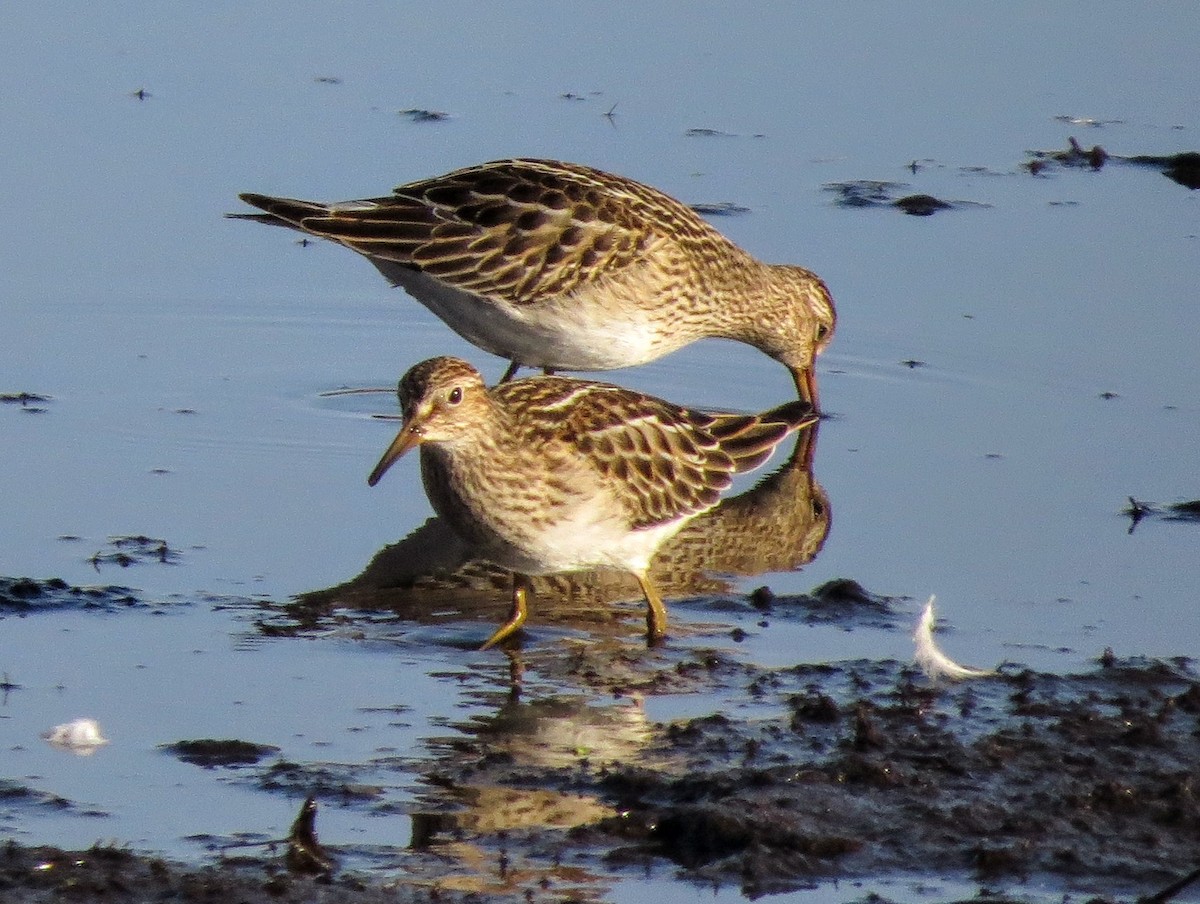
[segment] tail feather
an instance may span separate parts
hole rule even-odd
[[[271,225],[281,225],[304,230],[303,221],[308,218],[328,216],[327,206],[314,202],[285,198],[279,198],[253,193],[243,193],[238,196],[243,201],[264,211],[264,214],[230,214],[230,218],[253,220]]]
[[[430,241],[431,236],[430,225],[418,222],[397,220],[360,214],[354,217],[331,216],[324,212],[305,219],[302,225],[305,230],[320,235],[334,237],[347,242],[414,244]]]
[[[727,414],[713,415],[708,431],[733,461],[736,474],[756,469],[766,461],[780,442],[794,431],[817,421],[819,416],[808,402],[796,400],[757,415],[739,415]]]

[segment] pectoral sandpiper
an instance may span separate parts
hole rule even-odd
[[[329,204],[246,193],[239,197],[266,213],[231,216],[289,227],[341,243],[367,257],[393,285],[401,286],[469,342],[512,362],[501,382],[509,380],[521,365],[554,370],[607,370],[649,362],[701,338],[733,339],[753,345],[790,369],[800,398],[817,404],[814,358],[832,339],[836,317],[831,297],[820,277],[800,266],[764,264],[731,242],[685,205],[650,186],[581,165],[548,160],[512,159],[482,164],[398,187],[391,196]]]
[[[693,517],[715,505],[735,474],[760,466],[789,433],[817,419],[811,404],[796,400],[758,415],[702,413],[616,386],[553,376],[532,377],[487,388],[477,369],[457,358],[438,357],[417,364],[399,381],[398,395],[404,424],[367,480],[373,487],[395,461],[419,445],[423,483],[432,506],[471,547],[475,554],[513,572],[512,610],[508,620],[484,643],[484,649],[511,636],[526,620],[529,576],[603,567],[622,569],[635,575],[647,601],[647,640],[652,643],[665,635],[667,618],[661,596],[646,574],[655,549]]]

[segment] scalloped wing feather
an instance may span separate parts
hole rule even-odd
[[[498,161],[399,187],[393,196],[328,206],[316,205],[304,215],[295,209],[275,214],[313,233],[340,242],[368,257],[419,268],[455,287],[516,304],[526,304],[550,294],[565,294],[633,264],[653,238],[680,232],[679,218],[684,218],[684,234],[711,232],[709,227],[684,206],[656,190],[583,167],[536,161]]]
[[[586,456],[603,479],[625,484],[630,492],[619,494],[633,528],[648,527],[704,511],[717,503],[721,492],[730,486],[736,463],[703,427],[704,415],[644,395],[607,384],[584,383],[558,378],[540,378],[537,382],[542,394],[539,404],[525,407],[542,420],[542,429]],[[503,395],[504,386],[492,390]]]

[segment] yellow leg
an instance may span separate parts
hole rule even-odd
[[[485,650],[506,639],[515,633],[523,624],[527,617],[527,594],[531,589],[529,580],[527,576],[513,573],[512,608],[508,620],[492,634],[479,650]]]
[[[660,595],[646,574],[635,574],[647,602],[647,646],[654,646],[666,635],[667,613]]]

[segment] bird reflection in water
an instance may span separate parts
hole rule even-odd
[[[812,474],[819,423],[800,429],[791,456],[784,464],[743,493],[723,499],[716,507],[694,518],[660,547],[650,567],[650,577],[667,598],[719,597],[738,593],[738,578],[768,573],[798,571],[820,552],[832,523],[829,499]],[[314,626],[333,610],[392,613],[400,618],[431,626],[466,618],[491,624],[506,604],[511,578],[506,570],[472,557],[471,550],[443,519],[432,517],[402,540],[381,549],[359,575],[337,586],[301,594],[284,608],[298,627]],[[537,623],[623,638],[628,633],[627,618],[644,598],[634,577],[618,571],[598,569],[531,578]]]

